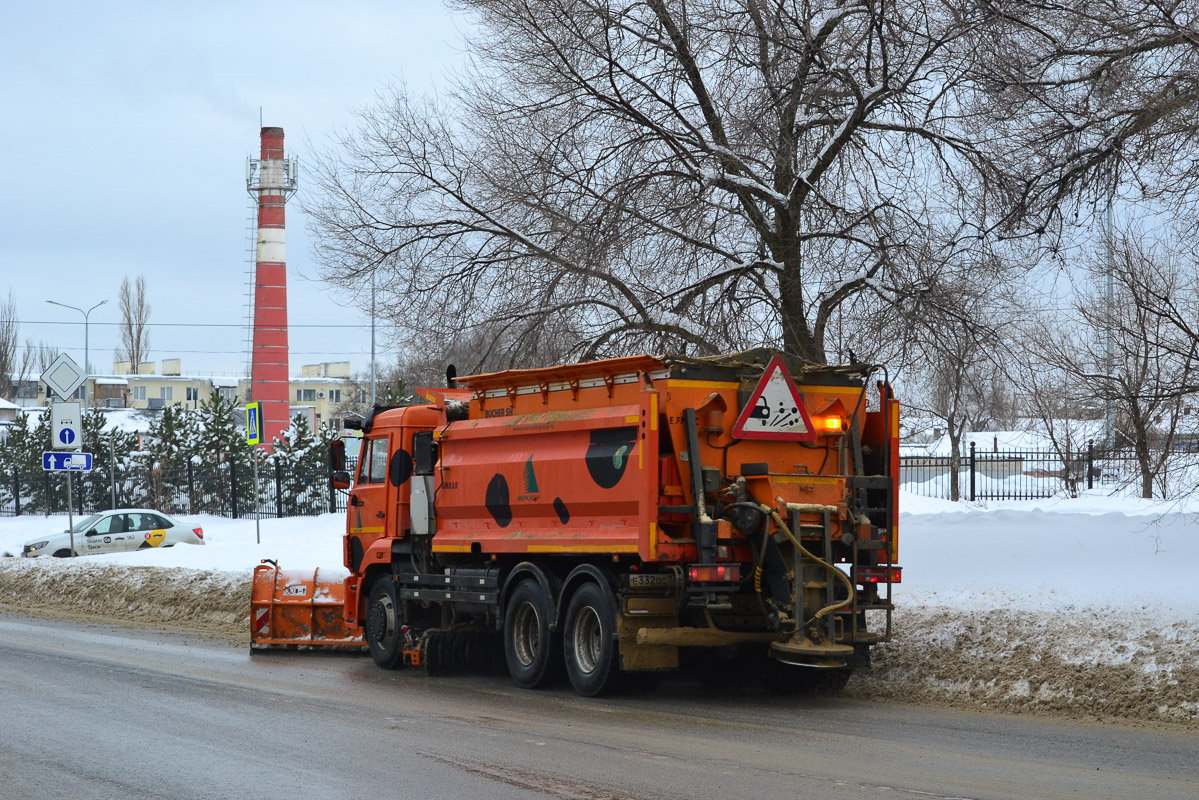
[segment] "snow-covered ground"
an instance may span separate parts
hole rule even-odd
[[[1091,494],[1078,498],[969,505],[905,494],[901,495],[900,544],[903,582],[895,587],[895,641],[875,649],[875,670],[848,687],[852,694],[914,700],[927,699],[1015,710],[1199,723],[1199,516],[1170,503]],[[129,574],[125,566],[161,567],[157,582],[217,581],[218,585],[244,587],[246,575],[264,558],[277,559],[285,569],[320,569],[323,575],[345,574],[341,562],[342,515],[261,521],[261,543],[256,542],[255,522],[211,517],[186,518],[204,527],[206,544],[63,560],[0,559],[0,589],[17,585],[52,592],[70,576],[75,585],[93,575]],[[23,542],[44,532],[65,529],[65,517],[0,517],[0,553],[18,554]],[[137,581],[149,581],[146,570],[137,570]]]

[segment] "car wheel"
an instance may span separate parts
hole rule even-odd
[[[572,597],[566,614],[564,638],[564,650],[567,675],[578,694],[589,697],[604,694],[613,689],[620,675],[617,659],[617,643],[615,637],[615,615],[613,605],[609,597],[598,584],[590,582],[581,586]]]
[[[71,556],[71,552],[69,548],[66,548],[55,551],[53,554],[53,557],[60,558],[66,558]]]
[[[536,580],[525,579],[516,586],[508,600],[505,612],[504,633],[505,656],[509,672],[514,682],[522,688],[532,689],[545,685],[557,672],[558,661],[551,640],[551,621],[553,606],[551,599]]]
[[[372,585],[368,602],[365,636],[371,656],[377,665],[384,669],[395,669],[403,663],[403,638],[400,606],[395,581],[387,574],[376,579]]]

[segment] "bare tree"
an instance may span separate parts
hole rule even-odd
[[[1141,233],[1119,235],[1114,244],[1112,262],[1099,258],[1090,270],[1088,282],[1079,287],[1072,317],[1054,313],[1054,320],[1042,322],[1036,340],[1041,357],[1073,383],[1073,393],[1089,395],[1097,405],[1111,404],[1115,411],[1114,440],[1105,444],[1114,450],[1131,450],[1137,464],[1141,497],[1154,497],[1155,488],[1165,497],[1169,491],[1163,479],[1176,453],[1176,441],[1186,399],[1199,389],[1199,341],[1173,322],[1160,301],[1167,297],[1176,307],[1185,302],[1196,309],[1193,266],[1174,257],[1167,245],[1148,247]],[[1115,303],[1107,303],[1106,281],[1112,282]]]
[[[139,365],[149,353],[149,335],[148,324],[151,308],[146,299],[146,285],[144,277],[139,275],[135,284],[131,285],[128,276],[123,279],[119,293],[119,305],[122,318],[120,325],[121,341],[121,349],[117,351],[118,357],[130,362],[132,374],[137,374]]]
[[[1017,309],[997,282],[978,279],[988,270],[979,268],[966,271],[971,277],[961,276],[952,282],[941,281],[926,287],[926,292],[938,294],[934,305],[954,312],[934,315],[915,313],[908,321],[912,351],[908,373],[923,388],[905,397],[907,407],[945,423],[950,445],[950,472],[949,500],[961,499],[962,440],[968,431],[984,429],[993,422],[1003,402],[994,396],[996,375],[1002,374],[1002,365],[1007,352],[1006,340],[1017,318]]]
[[[19,337],[19,324],[15,296],[10,288],[6,301],[0,304],[0,398],[13,398],[14,380],[18,369],[17,356]]]
[[[977,83],[971,51],[979,29],[999,17],[988,4],[874,0],[839,2],[603,2],[599,0],[479,0],[458,4],[476,17],[471,66],[443,104],[394,90],[318,165],[319,196],[307,206],[319,233],[318,255],[325,278],[349,291],[362,291],[372,270],[380,273],[393,320],[448,341],[482,322],[499,329],[504,350],[535,358],[563,352],[584,357],[633,349],[713,351],[767,343],[817,362],[826,361],[830,332],[850,327],[857,353],[881,344],[868,338],[893,303],[934,299],[921,290],[926,255],[943,264],[947,253],[983,235],[961,212],[963,194],[992,182],[987,153],[960,133],[967,96]]]
[[[1006,166],[1009,220],[1029,220],[1038,230],[1059,230],[1073,221],[1069,211],[1079,200],[1104,201],[1119,182],[1145,199],[1193,204],[1199,175],[1190,157],[1178,158],[1179,153],[1193,153],[1199,141],[1199,3],[1194,0],[1016,0],[988,0],[983,4],[996,12],[991,25],[975,28],[975,43],[982,81],[970,107],[986,111],[963,118],[974,140],[986,143]]]
[[[60,354],[59,348],[43,340],[39,341],[35,347],[31,340],[26,340],[26,350],[34,355],[30,359],[30,364],[36,363],[40,374],[50,367]]]
[[[1022,412],[1041,425],[1041,431],[1047,436],[1050,447],[1062,466],[1059,475],[1065,489],[1071,497],[1078,497],[1081,483],[1085,480],[1084,467],[1088,443],[1095,434],[1096,421],[1102,412],[1099,400],[1080,390],[1076,380],[1064,370],[1045,358],[1040,336],[1057,335],[1057,330],[1048,331],[1044,323],[1051,318],[1037,320],[1029,325],[1025,336],[1013,338],[1017,347],[1013,357],[1007,361],[1005,373],[1019,390]]]

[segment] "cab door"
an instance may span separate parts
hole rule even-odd
[[[100,520],[84,534],[82,547],[77,546],[77,550],[81,553],[99,553],[118,552],[126,549],[125,535],[122,520],[123,515],[110,515]]]
[[[351,544],[352,550],[360,548],[359,554],[376,539],[384,535],[386,531],[388,502],[388,468],[391,438],[389,430],[382,430],[371,434],[363,442],[355,484],[350,492],[347,519],[347,538],[357,538],[357,546]]]

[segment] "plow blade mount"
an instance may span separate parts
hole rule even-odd
[[[340,577],[321,580],[320,567],[312,571],[281,571],[274,561],[265,561],[254,569],[251,606],[251,648],[284,647],[365,647],[360,628],[347,628],[344,612],[344,585]]]

